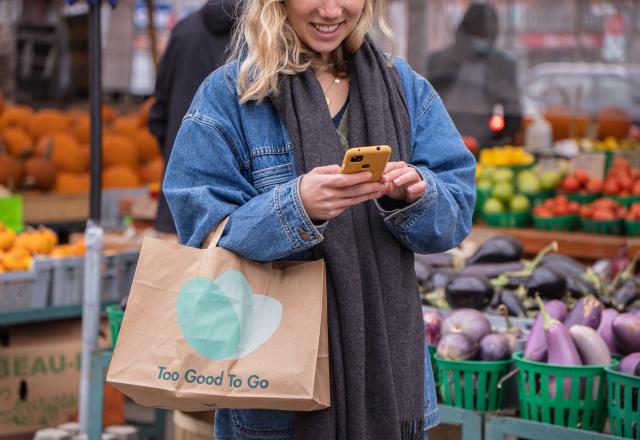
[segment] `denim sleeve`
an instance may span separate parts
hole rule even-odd
[[[210,118],[191,113],[186,116],[178,133],[165,174],[163,189],[175,221],[180,241],[190,246],[199,247],[213,229],[228,215],[229,219],[218,245],[248,259],[263,262],[284,258],[291,254],[303,251],[321,242],[323,225],[317,229],[307,215],[301,203],[298,188],[300,177],[280,185],[267,192],[259,194],[250,181],[248,168],[238,147],[240,141],[232,136],[219,124]]]
[[[458,132],[448,114],[439,96],[424,79],[420,78],[419,88],[422,93],[421,105],[416,106],[417,117],[412,125],[413,142],[410,164],[415,167],[427,185],[424,195],[414,203],[401,209],[385,210],[379,203],[377,205],[386,225],[393,235],[409,249],[416,253],[435,253],[445,251],[456,246],[467,236],[470,231],[475,200],[475,159],[465,146]]]

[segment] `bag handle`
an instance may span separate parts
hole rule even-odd
[[[208,236],[203,243],[202,248],[205,249],[215,248],[220,239],[223,233],[225,227],[228,221],[228,217],[225,217],[212,231]]]

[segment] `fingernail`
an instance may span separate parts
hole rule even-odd
[[[394,182],[394,184],[398,185],[400,184],[400,180],[399,179],[395,179]]]

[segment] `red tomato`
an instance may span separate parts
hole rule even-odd
[[[619,193],[620,189],[621,189],[617,179],[610,179],[605,182],[603,189],[603,192],[608,195],[615,195]]]
[[[563,181],[561,185],[563,191],[569,193],[573,193],[577,192],[580,188],[580,181],[576,178],[572,176],[567,176]]]
[[[588,183],[586,187],[586,191],[589,193],[597,193],[601,192],[603,187],[603,183],[602,180],[598,179],[593,179],[588,182]]]
[[[593,213],[592,219],[595,220],[615,220],[616,217],[612,211],[608,210],[601,209],[599,210],[595,210]]]
[[[574,176],[578,181],[580,185],[580,186],[585,187],[587,184],[589,180],[589,176],[587,172],[583,169],[579,169],[574,172]]]

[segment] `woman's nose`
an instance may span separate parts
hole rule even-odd
[[[322,1],[318,11],[321,16],[325,18],[339,18],[342,14],[342,8],[339,0],[326,0]]]

